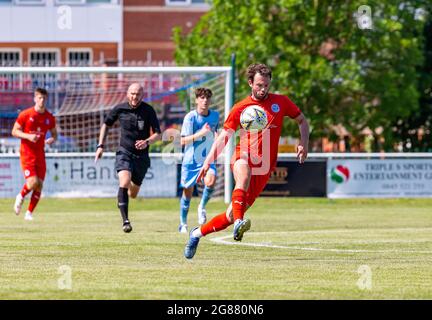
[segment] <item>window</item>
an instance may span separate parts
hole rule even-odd
[[[17,49],[8,49],[2,48],[0,52],[0,66],[4,67],[15,66],[19,66],[21,63],[21,51]]]
[[[58,5],[72,5],[77,4],[75,5],[85,4],[85,1],[87,0],[55,0],[55,3]]]
[[[55,4],[60,6],[61,5],[76,5],[95,4],[111,4],[115,5],[119,4],[119,0],[55,0]]]
[[[209,1],[203,0],[166,0],[166,5],[183,5],[200,4],[208,4]]]
[[[31,48],[29,51],[29,60],[30,66],[39,67],[49,67],[58,66],[60,61],[60,50],[55,48]],[[33,87],[56,88],[58,75],[50,73],[43,73],[41,74],[31,74],[31,78]]]
[[[67,65],[73,67],[87,67],[92,65],[92,49],[88,48],[68,48],[67,51]],[[81,88],[90,88],[92,85],[92,78],[90,74],[86,73],[82,74],[72,74],[68,75],[69,85],[72,89],[72,87],[77,90]]]
[[[98,3],[111,3],[114,1],[110,0],[87,0],[85,1],[89,4]],[[114,2],[115,4],[117,3],[115,2]]]
[[[21,65],[21,54],[22,54],[20,49],[10,48],[2,48],[0,51],[0,67],[12,67]],[[13,90],[20,87],[20,83],[21,75],[19,74],[0,74],[0,91],[4,91]]]
[[[92,51],[91,49],[83,48],[84,49],[76,48],[71,48],[67,50],[67,64],[70,66],[91,66],[92,64]]]
[[[166,0],[166,4],[169,5],[187,5],[190,0]]]
[[[30,55],[29,59],[31,67],[32,66],[37,66],[42,67],[47,66],[45,67],[52,66],[58,66],[60,53],[58,49],[35,49],[31,48],[29,53]]]
[[[8,4],[12,3],[12,0],[0,0],[0,5],[3,4]]]
[[[14,3],[18,5],[45,5],[46,0],[14,0]]]

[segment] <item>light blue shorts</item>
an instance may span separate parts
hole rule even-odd
[[[188,188],[195,185],[197,182],[197,178],[200,171],[202,167],[201,163],[200,165],[182,165],[181,172],[180,187],[184,188]],[[217,172],[215,164],[214,163],[210,165],[210,167],[208,173],[212,174],[216,176],[217,176]]]

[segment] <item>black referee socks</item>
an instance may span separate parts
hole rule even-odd
[[[118,207],[120,210],[121,215],[123,220],[123,224],[127,219],[128,221],[128,189],[126,188],[119,187],[118,194]]]

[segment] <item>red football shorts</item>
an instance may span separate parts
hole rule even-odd
[[[251,175],[251,178],[250,182],[249,187],[246,194],[246,202],[249,207],[254,203],[256,199],[261,193],[264,189],[271,175],[272,171],[271,169],[267,174],[261,175]],[[253,168],[253,164],[249,163],[249,167]],[[231,164],[231,171],[233,171],[233,164]]]
[[[261,193],[264,189],[268,181],[271,174],[270,172],[269,174],[265,175],[252,175],[251,178],[248,190],[247,191],[246,198],[246,202],[248,206],[252,206],[256,199]]]
[[[25,162],[21,161],[21,167],[23,171],[25,179],[30,178],[28,177],[36,176],[40,179],[43,180],[45,179],[46,171],[46,164],[45,160],[41,160],[37,161],[29,161]]]

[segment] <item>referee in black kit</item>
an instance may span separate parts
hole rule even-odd
[[[143,93],[143,87],[138,83],[132,83],[127,90],[127,102],[115,106],[106,117],[100,131],[98,143],[95,158],[95,162],[102,157],[104,146],[104,142],[109,128],[119,119],[121,130],[120,145],[116,153],[115,168],[118,174],[119,179],[118,204],[123,221],[123,231],[127,233],[132,232],[132,227],[128,217],[128,201],[129,197],[136,198],[143,180],[147,171],[150,166],[150,161],[148,147],[153,143],[160,138],[161,132],[159,122],[153,107],[142,101]]]

